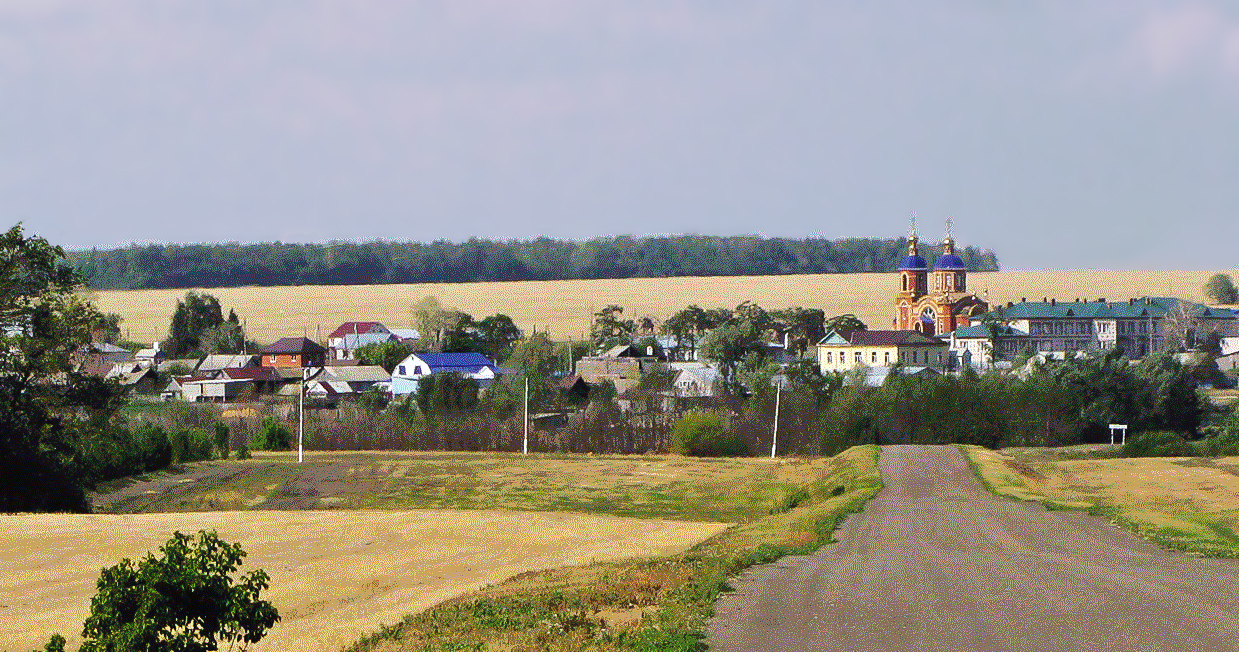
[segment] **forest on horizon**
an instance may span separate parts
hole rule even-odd
[[[79,269],[93,289],[150,289],[306,285],[369,285],[374,284],[673,277],[678,276],[747,276],[894,271],[907,253],[908,239],[847,238],[843,239],[689,235],[638,237],[624,235],[573,241],[540,237],[529,241],[472,239],[459,243],[441,240],[428,243],[383,241],[298,244],[285,243],[155,244],[66,252],[66,262]],[[992,250],[969,246],[955,250],[971,271],[998,271],[999,263]],[[931,263],[941,252],[941,246],[921,243],[919,253]]]

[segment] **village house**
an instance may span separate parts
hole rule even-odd
[[[883,331],[830,331],[817,345],[819,371],[823,374],[848,371],[858,366],[889,367],[897,363],[906,366],[925,366],[941,373],[949,367],[948,343],[915,330],[888,330]]]
[[[391,392],[393,396],[416,393],[419,380],[423,377],[437,373],[457,373],[476,381],[481,388],[489,387],[499,375],[499,370],[489,359],[478,353],[434,353],[421,352],[410,354],[396,366],[391,376]]]
[[[327,351],[324,347],[305,337],[289,337],[278,340],[260,351],[260,358],[263,365],[276,368],[319,367],[324,365]]]
[[[374,321],[350,321],[342,324],[328,335],[327,346],[329,353],[329,358],[333,360],[350,360],[355,359],[355,350],[368,344],[377,344],[397,340],[396,336],[380,322]]]

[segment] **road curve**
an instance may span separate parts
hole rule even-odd
[[[792,557],[747,571],[733,582],[735,592],[722,597],[708,626],[707,642],[713,652],[922,650],[1039,652],[1052,650],[1217,651],[1239,649],[1239,561],[1196,558],[1158,548],[1094,517],[1072,512],[1050,512],[1038,505],[996,499],[983,490],[955,447],[884,446],[880,463],[885,488],[835,533],[838,541],[809,556]]]

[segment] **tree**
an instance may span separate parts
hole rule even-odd
[[[204,330],[199,334],[199,349],[202,354],[237,354],[257,350],[257,344],[246,339],[244,331],[241,325],[233,321],[225,321],[218,325]]]
[[[260,599],[261,592],[269,587],[269,576],[261,569],[233,578],[246,554],[240,545],[225,542],[214,532],[200,531],[196,537],[178,532],[161,548],[159,557],[149,554],[135,565],[128,558],[113,567],[103,569],[97,582],[97,593],[91,601],[91,611],[83,626],[81,652],[203,652],[217,650],[221,642],[242,649],[262,639],[270,627],[280,620],[278,610],[268,601]]]
[[[389,373],[393,371],[397,365],[409,355],[411,351],[409,345],[403,342],[386,342],[382,343],[374,343],[365,345],[355,350],[355,354],[361,364],[379,366]]]
[[[1214,303],[1223,304],[1234,304],[1239,303],[1239,288],[1236,287],[1231,276],[1221,273],[1217,273],[1210,277],[1203,286],[1203,290],[1206,297]]]
[[[20,223],[0,236],[0,512],[85,510],[87,506],[82,479],[76,472],[77,460],[73,430],[68,427],[64,415],[76,400],[92,398],[77,391],[83,378],[71,372],[74,355],[91,341],[91,333],[102,317],[96,309],[73,293],[82,281],[75,271],[58,261],[65,255],[62,249],[37,236],[25,237]]]
[[[858,318],[853,314],[848,313],[839,315],[826,320],[824,327],[826,331],[834,331],[838,332],[847,331],[867,330],[867,326]]]
[[[502,314],[496,314],[484,318],[476,324],[476,331],[482,353],[492,360],[496,360],[515,342],[521,338],[522,333],[509,316]]]
[[[635,329],[634,321],[621,319],[624,308],[616,304],[611,304],[594,314],[594,321],[591,327],[591,338],[596,351],[603,351],[615,345],[627,343]]]
[[[455,328],[459,322],[460,316],[464,314],[454,310],[444,308],[436,296],[428,296],[412,306],[412,313],[414,325],[420,332],[423,338],[429,338],[433,347],[439,348],[446,332]]]
[[[202,334],[206,331],[219,326],[225,322],[218,299],[210,294],[200,294],[194,291],[189,291],[183,300],[179,300],[172,317],[168,336],[162,344],[162,349],[167,356],[175,358],[196,356],[200,354]]]
[[[513,346],[506,364],[514,368],[545,377],[549,376],[559,368],[560,359],[556,356],[555,347],[545,332],[537,332],[516,342]]]

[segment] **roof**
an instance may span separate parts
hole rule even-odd
[[[354,393],[352,389],[347,382],[341,381],[336,381],[320,380],[307,385],[307,393],[312,394],[324,394],[328,395],[349,394]]]
[[[430,353],[420,352],[412,354],[399,364],[402,366],[408,365],[410,359],[415,359],[429,367],[429,373],[456,373],[475,376],[485,370],[489,370],[493,374],[498,374],[498,368],[487,358],[483,355],[478,353]],[[408,373],[406,377],[419,377],[424,374],[419,374]],[[412,366],[417,366],[415,361]]]
[[[350,321],[342,324],[327,337],[332,338],[339,338],[349,334],[363,334],[368,333],[377,326],[387,331],[386,327],[382,323],[375,321]]]
[[[416,329],[410,328],[396,328],[394,329],[389,329],[390,333],[400,340],[413,340],[420,339],[420,333]]]
[[[944,344],[941,341],[912,330],[851,330],[846,331],[831,331],[820,341],[818,345],[837,346],[885,346],[939,344]]]
[[[957,328],[953,333],[946,334],[945,336],[953,335],[957,338],[990,338],[993,334],[988,325],[981,324]],[[998,326],[997,331],[998,336],[1003,337],[1027,337],[1028,333],[1010,326]]]
[[[966,269],[966,265],[962,259],[953,253],[951,254],[944,254],[938,257],[934,263],[934,268],[940,270],[962,270]]]
[[[909,255],[902,260],[898,268],[900,270],[911,270],[916,271],[929,269],[924,258],[918,255]]]
[[[255,366],[257,362],[255,355],[249,354],[214,354],[205,356],[196,366],[197,371],[217,371],[228,368],[233,368],[251,366]]]
[[[263,348],[261,352],[263,355],[278,354],[319,354],[327,352],[325,348],[313,341],[305,337],[289,337],[279,339],[274,343]]]
[[[367,365],[337,367],[336,366],[326,367],[323,375],[332,379],[350,382],[378,382],[390,380],[391,375],[380,366]]]
[[[1213,308],[1171,297],[1152,297],[1147,296],[1119,301],[1062,301],[1020,302],[1008,307],[997,308],[989,314],[1004,320],[1067,318],[1108,319],[1143,318],[1160,319],[1183,303],[1196,317],[1211,319],[1233,319],[1234,315],[1230,310]]]
[[[221,371],[222,375],[230,379],[238,380],[242,379],[269,382],[279,382],[283,380],[283,376],[272,367],[265,367],[252,366],[246,367],[225,368]]]

